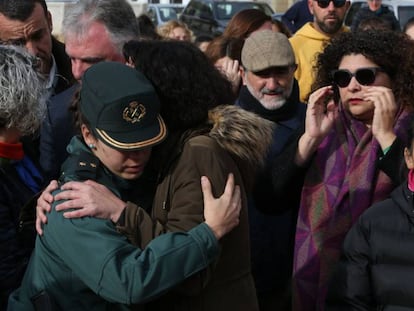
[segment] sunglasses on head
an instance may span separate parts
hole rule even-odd
[[[339,8],[344,6],[347,0],[316,0],[317,3],[320,8],[326,8],[328,7],[330,2],[332,1],[333,3],[335,8]]]
[[[352,73],[348,70],[342,69],[332,71],[332,77],[334,84],[342,88],[348,86],[352,78],[354,76],[358,83],[365,86],[370,85],[375,82],[377,72],[384,72],[383,68],[377,67],[370,67],[366,68],[361,68]]]

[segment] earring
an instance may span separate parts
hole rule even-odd
[[[90,143],[89,145],[88,143],[88,147],[91,149],[95,149],[97,147],[92,143]]]

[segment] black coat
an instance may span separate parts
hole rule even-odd
[[[376,12],[370,10],[368,6],[364,6],[359,9],[355,15],[352,22],[351,29],[352,31],[356,31],[361,21],[367,19],[375,17],[378,17],[386,21],[390,26],[392,30],[396,30],[397,31],[401,30],[400,24],[399,23],[396,17],[392,11],[386,6],[382,5],[380,10]]]
[[[299,200],[296,205],[285,205],[286,199],[279,200],[275,199],[272,184],[271,166],[273,158],[284,152],[288,141],[298,128],[303,127],[307,106],[299,101],[299,88],[295,80],[293,91],[287,102],[282,108],[274,110],[267,110],[254,98],[245,86],[242,87],[237,103],[243,109],[254,112],[264,118],[273,121],[276,125],[273,135],[273,142],[268,152],[265,165],[257,174],[253,191],[249,196],[249,219],[252,263],[252,270],[260,305],[270,297],[277,300],[276,293],[284,295],[289,286],[292,271],[294,234],[295,230],[297,213],[299,206]],[[280,213],[272,213],[277,205]]]
[[[414,310],[414,215],[413,194],[405,182],[393,191],[389,199],[376,203],[361,215],[358,221],[347,234],[344,244],[344,251],[333,277],[327,300],[326,310]]]
[[[11,291],[15,289],[19,286],[26,268],[31,252],[33,248],[36,234],[33,224],[26,226],[21,231],[20,220],[20,214],[23,206],[34,197],[35,193],[23,182],[12,164],[0,164],[0,311],[4,310],[7,305],[7,298]]]
[[[42,168],[47,180],[58,179],[61,166],[68,155],[66,148],[72,137],[78,132],[74,124],[73,115],[69,110],[80,84],[76,84],[63,92],[52,97],[48,104],[46,117],[42,125],[40,136],[40,165]]]
[[[71,69],[71,63],[70,59],[66,53],[64,44],[57,40],[56,38],[52,37],[52,53],[54,57],[56,63],[58,76],[58,80],[52,94],[52,99],[54,94],[58,94],[62,92],[72,86],[76,81],[73,77]],[[40,165],[41,157],[40,150],[39,146],[41,142],[40,135],[40,130],[35,133],[31,135],[27,136],[21,138],[24,148],[26,154],[29,154],[32,160],[38,165]]]

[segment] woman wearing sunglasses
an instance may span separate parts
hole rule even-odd
[[[337,262],[345,235],[361,213],[373,203],[387,197],[400,182],[399,169],[403,163],[403,149],[406,139],[406,129],[412,116],[414,69],[414,43],[402,34],[390,32],[366,32],[344,33],[334,38],[317,58],[317,76],[309,99],[304,131],[291,146],[290,150],[275,160],[274,177],[275,190],[282,195],[299,182],[303,182],[295,242],[294,281],[294,310],[322,310],[332,269]]]

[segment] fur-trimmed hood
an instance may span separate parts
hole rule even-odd
[[[256,114],[234,105],[228,105],[226,106],[219,106],[211,110],[210,109],[208,121],[213,126],[208,135],[215,139],[219,145],[230,153],[243,161],[246,161],[251,167],[256,168],[264,163],[268,150],[272,143],[272,139],[274,128],[276,124],[261,117]]]

